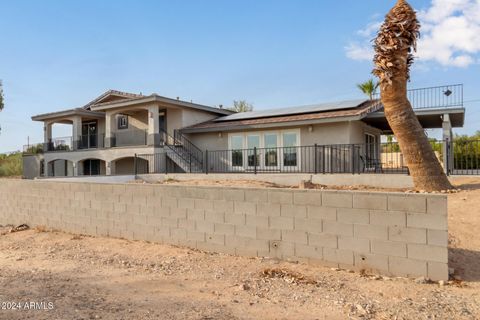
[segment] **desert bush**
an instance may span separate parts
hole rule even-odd
[[[0,177],[17,176],[23,175],[22,174],[23,167],[22,164],[22,154],[19,152],[13,152],[15,153],[5,154],[0,154]]]

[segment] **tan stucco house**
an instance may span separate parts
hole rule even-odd
[[[33,116],[31,120],[44,122],[44,140],[42,144],[25,146],[24,175],[28,178],[46,176],[123,175],[159,172],[170,170],[177,172],[211,172],[217,170],[250,172],[252,168],[279,171],[290,168],[297,170],[325,170],[325,159],[323,168],[317,167],[318,156],[333,158],[333,149],[324,150],[326,146],[366,146],[362,149],[351,147],[345,148],[342,154],[344,165],[363,170],[366,165],[365,160],[379,158],[380,135],[391,133],[383,113],[383,107],[378,100],[356,100],[242,113],[235,113],[228,110],[160,96],[156,94],[142,95],[110,90],[82,107]],[[464,106],[455,102],[453,105],[439,105],[415,109],[419,119],[425,128],[444,128],[444,138],[451,138],[452,127],[462,127],[464,120]],[[72,125],[72,136],[64,138],[52,137],[52,126],[57,123]],[[339,147],[334,147],[338,154]]]

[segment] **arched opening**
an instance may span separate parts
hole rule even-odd
[[[90,159],[86,159],[79,162],[78,175],[81,176],[93,176],[104,175],[106,174],[106,170],[105,161],[99,159],[95,159],[94,158]]]
[[[112,174],[117,175],[131,175],[135,174],[135,157],[126,157],[122,158],[112,161]],[[136,162],[137,170],[137,174],[144,174],[149,172],[149,165],[148,161],[142,158],[137,158],[137,164]]]
[[[68,160],[62,159],[57,159],[47,163],[48,169],[48,176],[56,177],[60,177],[73,176],[74,174],[73,162]]]

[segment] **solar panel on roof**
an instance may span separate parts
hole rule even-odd
[[[326,103],[311,105],[294,107],[274,109],[239,113],[233,114],[212,120],[216,122],[236,120],[271,117],[287,115],[299,114],[319,112],[348,109],[356,108],[361,104],[365,102],[365,100],[348,100],[350,101],[345,101]]]

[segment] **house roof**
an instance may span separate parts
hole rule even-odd
[[[150,95],[137,94],[119,91],[117,90],[108,90],[82,107],[64,110],[32,116],[32,120],[38,121],[42,121],[64,116],[79,115],[97,117],[104,117],[104,113],[102,111],[113,108],[129,106],[142,103],[155,102],[200,110],[210,112],[220,116],[230,115],[235,112],[230,110],[213,107],[185,101],[177,99],[173,99],[161,96],[155,93]]]
[[[105,117],[104,113],[100,112],[96,112],[84,109],[85,108],[75,108],[73,109],[63,110],[55,112],[46,113],[33,116],[32,117],[31,119],[35,121],[42,121],[64,117],[79,115],[81,116],[95,118],[101,118]]]
[[[136,98],[144,97],[144,95],[131,93],[115,90],[109,90],[104,93],[91,101],[82,107],[84,109],[90,110],[90,107],[94,105],[101,104],[103,100],[104,101],[111,97],[117,97],[121,99],[122,100]]]
[[[309,113],[339,110],[356,108],[366,101],[362,99],[360,100],[354,100],[334,102],[309,105],[293,107],[273,109],[256,111],[248,112],[236,113],[228,116],[215,119],[214,121],[218,122],[234,120],[238,120],[253,119],[270,117],[302,114]]]
[[[185,101],[178,99],[174,99],[166,97],[154,93],[147,96],[141,96],[128,98],[120,100],[104,102],[105,103],[96,103],[89,108],[94,111],[98,111],[115,108],[128,106],[136,104],[144,103],[155,102],[189,108],[205,111],[217,114],[223,116],[232,114],[236,112],[226,109],[218,108],[200,104]]]
[[[247,128],[256,128],[295,125],[326,122],[358,120],[370,113],[382,109],[383,107],[379,100],[358,100],[354,101],[347,101],[328,104],[321,104],[310,106],[305,106],[265,111],[253,112],[246,113],[243,117],[239,114],[219,118],[181,129],[187,133],[217,131],[225,131],[242,129]],[[332,108],[327,107],[331,104]]]

